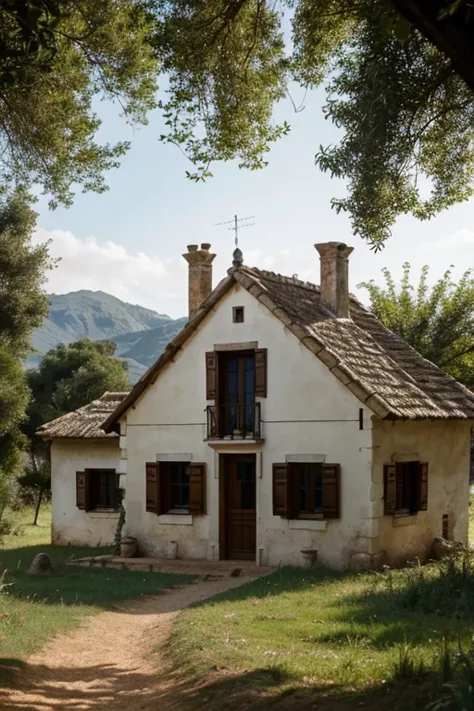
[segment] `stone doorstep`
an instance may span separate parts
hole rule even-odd
[[[220,561],[216,562],[203,560],[186,560],[178,559],[174,560],[153,558],[123,558],[111,555],[91,557],[78,559],[67,562],[67,566],[87,567],[115,569],[126,569],[139,572],[158,572],[194,575],[207,580],[222,578],[226,576],[248,578],[253,578],[273,572],[276,568],[265,566],[258,566],[254,563],[246,561]]]

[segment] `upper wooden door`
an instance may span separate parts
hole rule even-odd
[[[223,466],[220,472],[224,482],[224,515],[221,519],[222,524],[225,528],[225,555],[227,559],[255,560],[256,556],[256,459],[255,455],[223,455]]]

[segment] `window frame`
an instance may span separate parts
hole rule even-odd
[[[164,473],[164,476],[169,476],[169,502],[170,508],[166,513],[189,515],[189,509],[190,486],[191,466],[191,462],[176,462],[159,462],[160,466]],[[173,488],[179,487],[182,493],[183,488],[187,487],[187,505],[177,504],[173,501]],[[177,468],[179,467],[180,476],[187,475],[187,483],[183,483],[183,481],[176,483],[173,482],[173,470]]]
[[[308,520],[327,521],[341,518],[341,465],[337,463],[305,462],[272,463],[272,483],[273,515],[292,520]],[[309,467],[314,468],[313,477],[321,472],[321,512],[309,513],[301,510],[301,467]]]
[[[206,463],[190,461],[159,461],[145,463],[145,508],[146,512],[158,515],[205,515],[207,499],[206,494]],[[171,465],[186,465],[189,469],[189,492],[187,508],[172,508],[171,501]]]
[[[240,324],[240,323],[244,323],[245,319],[245,310],[244,306],[233,306],[232,309],[232,317],[233,323]]]
[[[396,462],[384,465],[384,515],[400,518],[412,516],[416,516],[421,511],[426,511],[428,506],[428,464],[419,460],[409,460]]]
[[[120,503],[118,494],[119,488],[119,475],[115,468],[106,468],[97,467],[93,468],[87,468],[84,470],[87,476],[88,496],[89,505],[86,511],[93,512],[116,512],[120,507]],[[115,501],[114,505],[109,505],[99,502],[101,489],[100,483],[95,481],[101,473],[115,478],[115,491],[113,495]],[[109,482],[107,489],[111,486]]]
[[[296,462],[289,464],[289,472],[290,480],[293,479],[291,485],[294,499],[293,504],[293,509],[295,516],[295,520],[324,520],[323,491],[323,470],[322,463],[308,462]],[[301,476],[305,468],[307,481],[305,489],[307,500],[307,507],[310,511],[303,511],[301,505],[301,494],[303,487],[301,483]],[[311,512],[311,508],[315,508],[315,497],[316,488],[320,491],[321,502],[320,511],[315,511]],[[316,479],[318,476],[320,480],[319,487],[316,487]],[[296,479],[298,484],[294,483]]]

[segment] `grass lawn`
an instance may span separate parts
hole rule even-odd
[[[325,703],[336,704],[335,709],[361,705],[377,708],[424,708],[429,692],[428,673],[438,667],[443,637],[450,636],[454,648],[458,636],[467,644],[472,635],[473,625],[470,621],[409,610],[400,604],[401,596],[407,594],[403,570],[394,572],[389,577],[372,575],[361,576],[323,571],[282,569],[269,576],[256,580],[185,611],[180,615],[167,648],[170,659],[189,678],[206,678],[209,682],[199,691],[201,703],[220,709],[240,704],[264,709],[270,703],[279,709],[297,703],[309,709],[318,701],[318,708],[326,708]],[[425,585],[427,598],[434,592]]]
[[[18,535],[5,536],[0,543],[0,572],[6,570],[3,580],[4,587],[0,591],[0,655],[4,670],[15,666],[15,662],[24,658],[37,650],[54,634],[71,628],[79,623],[85,615],[95,614],[123,600],[156,593],[174,585],[190,582],[191,576],[157,573],[147,573],[119,570],[77,568],[64,565],[69,559],[89,555],[99,555],[111,551],[105,548],[64,547],[50,545],[51,509],[45,507],[41,514],[38,527],[31,526],[32,511],[28,510],[18,514],[14,524],[18,527]],[[44,576],[30,576],[25,572],[37,552],[45,552],[50,555],[54,568],[51,574]]]

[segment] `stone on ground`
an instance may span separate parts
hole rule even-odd
[[[49,556],[45,553],[38,553],[35,557],[27,571],[29,574],[38,575],[50,573],[53,569],[52,562]]]

